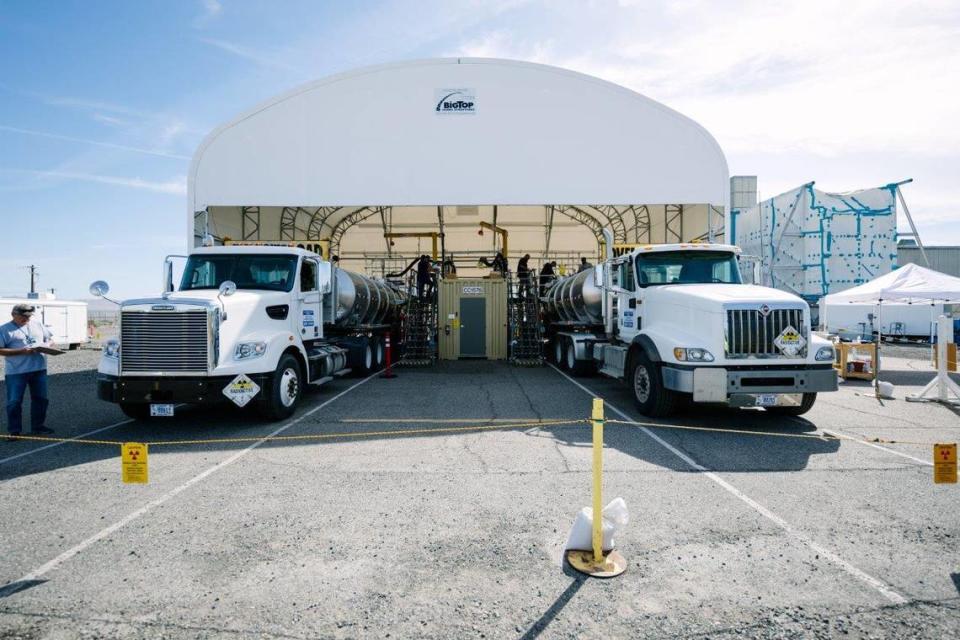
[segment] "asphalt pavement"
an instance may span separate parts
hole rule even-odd
[[[96,397],[88,354],[65,354],[79,363],[51,376],[52,413],[48,423],[60,437],[145,442],[197,439],[205,444],[151,446],[149,485],[123,485],[118,445],[41,442],[0,442],[0,638],[67,637],[526,637],[957,637],[960,633],[960,486],[932,484],[931,443],[960,441],[960,415],[944,406],[904,402],[933,375],[920,349],[887,358],[885,378],[897,384],[894,400],[877,401],[866,382],[846,382],[802,418],[776,418],[758,410],[690,410],[662,422],[637,415],[626,387],[603,377],[572,379],[552,368],[518,368],[502,362],[460,361],[423,369],[399,369],[397,379],[343,378],[310,393],[293,420],[271,424],[236,408],[179,409],[173,418],[136,423]],[[605,398],[607,418],[645,424],[606,424],[604,498],[624,497],[631,519],[616,545],[628,561],[628,572],[612,580],[584,579],[563,564],[562,549],[577,510],[591,503],[591,432],[587,423],[466,431],[461,427],[588,418],[593,394]],[[910,444],[864,443],[825,437],[826,433]],[[710,431],[665,428],[668,424]]]

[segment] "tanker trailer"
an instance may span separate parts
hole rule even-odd
[[[837,390],[837,379],[832,367],[834,355],[832,343],[811,333],[809,306],[801,298],[781,291],[742,283],[737,260],[740,249],[730,245],[689,243],[644,246],[554,283],[542,297],[548,342],[548,357],[559,368],[581,376],[595,371],[628,383],[640,412],[649,416],[666,416],[685,401],[743,407],[764,407],[768,413],[797,416],[811,409],[819,392]],[[612,247],[612,237],[607,236],[607,246]]]
[[[119,339],[106,343],[98,370],[98,396],[116,404],[130,417],[172,416],[177,405],[231,402],[240,407],[254,406],[270,419],[280,419],[293,414],[307,385],[319,386],[352,370],[365,374],[379,369],[385,359],[385,337],[397,328],[406,293],[390,284],[342,269],[309,251],[293,247],[261,246],[219,246],[194,249],[187,258],[179,288],[173,285],[172,255],[165,260],[162,293],[157,297],[121,301]],[[105,297],[110,287],[100,280],[91,286],[91,294]]]

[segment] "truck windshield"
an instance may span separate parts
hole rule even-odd
[[[228,280],[233,281],[239,289],[266,290],[288,292],[292,290],[296,274],[297,256],[289,255],[247,255],[193,255],[188,258],[184,271],[180,287],[181,291],[204,289],[218,289],[221,283]]]
[[[658,285],[709,283],[721,283],[738,284],[742,282],[734,253],[697,250],[695,251],[684,251],[645,253],[638,255],[636,259],[638,286],[643,287]]]

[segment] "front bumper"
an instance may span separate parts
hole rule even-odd
[[[685,367],[665,366],[663,370],[664,384],[668,389],[693,394],[696,402],[726,402],[734,396],[745,394],[797,394],[836,391],[838,387],[836,372],[830,364],[790,367],[762,367],[742,366],[726,368],[720,367]]]
[[[223,393],[223,389],[237,376],[195,377],[122,377],[100,374],[97,380],[98,398],[109,402],[138,404],[149,403],[180,404],[217,404],[230,401]],[[273,374],[246,374],[262,389],[268,389]]]

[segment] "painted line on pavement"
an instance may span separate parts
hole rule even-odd
[[[676,456],[749,506],[782,529],[791,536],[830,561],[845,572],[872,587],[894,604],[906,604],[908,600],[885,583],[856,567],[802,533],[780,517],[748,496],[731,484],[658,436],[646,427],[637,427],[644,433]],[[591,396],[597,398],[601,397],[551,364],[550,365],[555,371]],[[627,421],[633,419],[604,399],[604,405]]]
[[[210,468],[191,478],[165,494],[149,502],[118,521],[86,539],[15,581],[0,588],[0,592],[18,583],[35,581],[99,541],[105,538],[213,474],[235,462],[271,438],[283,432],[380,374],[379,370],[298,417],[278,428],[268,435]]]
[[[132,419],[127,419],[122,421],[103,427],[66,439],[62,441],[49,444],[24,452],[4,458],[0,459],[0,464],[2,464],[46,450],[51,448],[60,446],[69,442],[80,439],[136,421]]]
[[[842,440],[852,439],[851,441],[857,442],[891,454],[906,458],[927,466],[935,466],[932,462],[922,459],[866,441],[856,437],[846,433],[838,429],[829,430],[824,428],[822,432],[838,438]]]

